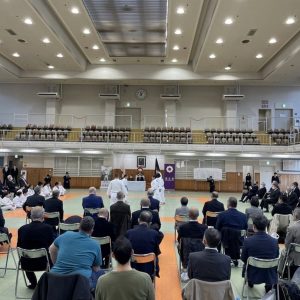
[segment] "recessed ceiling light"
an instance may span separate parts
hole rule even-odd
[[[72,153],[72,151],[67,149],[56,149],[51,151],[54,153],[63,154]]]
[[[30,18],[25,18],[24,21],[24,23],[28,25],[32,25],[33,23],[32,19]]]
[[[216,55],[214,54],[210,54],[209,57],[211,59],[215,59],[216,57]]]
[[[257,59],[259,59],[263,58],[263,55],[260,53],[259,52],[256,56]]]
[[[294,17],[288,17],[285,22],[285,24],[290,25],[295,23],[296,21]]]
[[[50,69],[54,69],[54,66],[52,65],[48,65],[49,70]]]
[[[224,24],[229,25],[231,25],[233,23],[233,19],[231,18],[226,18],[224,22]]]
[[[99,61],[101,62],[105,62],[107,60],[103,58],[102,57]]]
[[[196,154],[193,152],[176,152],[175,155],[180,156],[193,156]]]
[[[77,7],[72,7],[71,9],[71,13],[75,14],[79,14],[79,8]]]
[[[182,30],[178,28],[173,32],[177,35],[181,35],[182,34]]]
[[[55,55],[59,58],[63,58],[65,56],[61,53],[57,53],[59,54]]]
[[[99,46],[97,45],[93,45],[92,48],[94,50],[98,50],[99,48]]]
[[[231,65],[229,65],[224,68],[226,70],[231,70]]]
[[[88,35],[91,33],[90,29],[89,28],[85,28],[84,30],[83,28],[83,34]]]
[[[173,63],[175,63],[179,61],[175,58],[173,59],[172,60]]]
[[[184,7],[180,6],[181,7],[178,7],[176,11],[178,15],[179,14],[184,14],[185,12],[185,11]]]
[[[50,43],[50,39],[49,38],[45,38],[41,41],[46,44]]]
[[[20,57],[20,54],[16,52],[11,55],[15,57]]]
[[[272,38],[269,40],[269,44],[273,44],[277,43],[277,39],[276,38]]]
[[[221,38],[218,38],[216,41],[217,44],[223,44],[224,42],[225,41]]]
[[[174,45],[173,48],[173,50],[177,51],[178,49],[179,51],[179,46],[178,45]]]

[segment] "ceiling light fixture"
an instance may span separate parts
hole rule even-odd
[[[54,66],[52,65],[48,65],[49,70],[50,69],[54,69]]]
[[[233,19],[231,18],[226,18],[224,22],[224,24],[229,25],[231,25],[233,23]]]
[[[175,58],[173,59],[172,60],[173,63],[175,63],[179,61]]]
[[[82,153],[87,154],[101,154],[102,152],[103,151],[93,150],[83,150]]]
[[[184,7],[180,6],[181,7],[178,7],[176,11],[178,15],[179,14],[184,14],[185,12],[185,11]]]
[[[20,54],[16,52],[11,55],[15,57],[20,57]]]
[[[85,28],[84,30],[83,28],[83,34],[88,35],[91,33],[90,29],[89,28]]]
[[[207,153],[206,156],[220,157],[225,156],[227,155],[225,153],[221,153],[211,152],[212,153]]]
[[[228,71],[229,70],[231,70],[231,65],[229,65],[224,68],[224,69]]]
[[[105,58],[102,58],[98,61],[103,62],[107,61],[106,60]]]
[[[23,22],[28,25],[32,25],[33,23],[32,19],[30,18],[25,18]]]
[[[9,149],[1,148],[0,151],[2,153],[9,152],[10,150]]]
[[[41,152],[37,149],[25,148],[27,149],[21,149],[20,152],[29,153],[36,153]]]
[[[216,57],[216,55],[214,54],[210,54],[209,57],[211,59],[215,59]]]
[[[42,41],[43,43],[48,44],[51,42],[49,38],[44,38]]]
[[[272,38],[269,40],[269,44],[273,44],[277,43],[277,39],[276,38]]]
[[[62,154],[72,153],[72,151],[71,150],[63,149],[56,149],[51,152],[55,153]]]
[[[250,158],[261,157],[261,154],[253,153],[243,153],[239,155],[242,157],[246,157]]]
[[[259,52],[256,56],[257,59],[259,59],[263,58],[263,55],[260,53]]]
[[[175,51],[179,50],[179,46],[178,45],[174,45],[173,48],[174,52]]]
[[[71,13],[74,14],[79,14],[79,12],[80,12],[78,7],[72,7],[71,9]]]
[[[57,53],[59,54],[55,55],[59,58],[63,58],[65,56],[61,53]]]
[[[221,38],[218,38],[216,41],[217,44],[223,44],[224,42],[225,41]]]
[[[173,32],[177,35],[181,35],[182,34],[182,30],[178,28]]]
[[[98,50],[99,48],[99,46],[95,44],[95,45],[92,46],[93,51],[94,50]]]
[[[176,153],[175,154],[175,155],[180,156],[193,156],[196,154],[193,152],[178,152]]]
[[[285,22],[285,24],[290,25],[295,23],[296,21],[297,20],[293,17],[288,17]]]

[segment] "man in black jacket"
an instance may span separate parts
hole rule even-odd
[[[154,193],[152,189],[150,187],[147,192],[148,198],[150,201],[150,209],[153,210],[157,210],[159,213],[160,205],[160,201],[154,198],[153,197]]]
[[[218,192],[214,191],[211,195],[212,200],[205,202],[202,212],[203,214],[203,223],[208,225],[209,226],[215,226],[217,218],[209,217],[206,216],[207,211],[214,212],[221,212],[225,210],[224,208],[224,204],[222,202],[218,201]]]
[[[60,222],[64,221],[63,220],[64,211],[63,208],[63,202],[58,198],[60,193],[59,190],[54,190],[52,193],[52,198],[47,199],[45,202],[45,212],[49,213],[54,212],[59,212],[60,216]],[[58,220],[56,219],[45,219],[45,223],[46,223],[53,226],[57,226],[58,224]]]
[[[53,231],[51,226],[47,224],[43,223],[44,219],[43,217],[44,213],[44,209],[41,207],[34,207],[31,211],[31,217],[32,221],[30,224],[24,225],[18,230],[18,237],[17,246],[26,249],[34,249],[45,248],[48,253],[48,249],[53,241]],[[42,258],[36,258],[32,259],[28,258],[22,258],[21,261],[22,268],[29,270],[25,272],[30,284],[27,288],[34,289],[37,284],[37,279],[35,273],[32,271],[45,270],[46,264],[46,259]],[[48,258],[50,262],[50,257],[48,254]]]
[[[260,187],[257,193],[258,197],[258,199],[262,199],[266,193],[267,191],[265,185],[265,184],[266,183],[262,182]]]
[[[296,193],[293,188],[294,187],[291,187],[287,189],[287,204],[294,210],[298,204],[299,200],[299,199]]]
[[[284,194],[282,194],[279,198],[279,200],[277,204],[274,207],[271,213],[273,217],[276,213],[277,214],[287,215],[292,214],[292,209],[288,204],[287,202],[288,200],[287,196]]]
[[[266,208],[266,211],[264,212],[269,212],[269,204],[275,205],[277,202],[281,194],[280,189],[279,189],[277,181],[273,181],[272,186],[267,195],[267,197],[266,197],[261,201],[261,205],[260,205],[262,209],[265,208]]]
[[[45,199],[44,197],[40,195],[41,189],[41,187],[40,186],[36,186],[34,189],[34,195],[28,197],[26,201],[25,201],[23,205],[23,209],[27,214],[29,218],[30,216],[30,212],[26,211],[26,207],[31,207],[40,206],[44,208],[45,206]]]

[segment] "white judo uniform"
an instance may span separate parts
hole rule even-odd
[[[2,210],[15,210],[16,208],[16,207],[11,199],[7,197],[3,197],[5,198],[0,198],[0,205]]]
[[[124,178],[121,180],[123,184],[126,191],[124,200],[127,204],[128,202],[128,182],[127,178]]]
[[[125,196],[127,193],[127,191],[121,179],[115,178],[110,182],[107,190],[107,194],[110,198],[110,205],[111,205],[117,202],[117,193],[121,191],[122,192],[123,192]]]
[[[151,185],[151,189],[152,189],[154,193],[153,198],[154,198],[160,201],[160,203],[165,203],[165,199],[164,192],[165,191],[164,184],[164,180],[160,177],[152,180]]]

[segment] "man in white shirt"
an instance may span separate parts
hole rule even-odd
[[[110,206],[113,204],[117,202],[117,193],[119,192],[123,192],[125,196],[127,194],[127,190],[126,190],[122,180],[120,180],[118,175],[116,172],[115,177],[111,182],[110,182],[107,190],[107,194],[110,200]]]
[[[124,199],[125,203],[128,203],[128,185],[127,174],[124,174],[122,180],[121,180],[124,186],[126,193],[125,192],[125,197]]]

